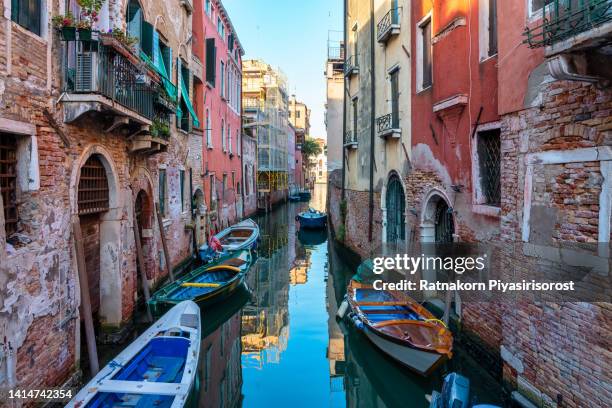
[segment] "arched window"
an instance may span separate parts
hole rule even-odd
[[[143,16],[142,10],[140,4],[137,0],[131,0],[128,4],[126,19],[127,25],[127,33],[132,37],[140,39],[142,30]]]
[[[400,181],[398,175],[393,175],[389,180],[387,188],[386,199],[387,223],[387,242],[394,243],[405,240],[405,195]]]
[[[107,211],[109,208],[109,186],[105,168],[97,155],[92,155],[81,168],[78,189],[78,215],[93,214]]]
[[[223,119],[222,118],[221,127],[221,131],[222,147],[224,152],[226,151],[226,147],[225,132],[225,123]]]

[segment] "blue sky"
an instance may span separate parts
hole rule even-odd
[[[274,0],[222,0],[246,53],[244,59],[260,58],[275,67],[279,67],[286,74],[289,84],[289,94],[295,94],[298,99],[306,103],[312,111],[311,120],[311,137],[325,137],[324,110],[326,95],[324,72],[327,55],[328,30],[342,30],[342,0],[312,0],[304,1],[290,0],[286,1]]]

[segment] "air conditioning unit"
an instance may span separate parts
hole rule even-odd
[[[97,77],[97,53],[87,51],[77,52],[76,61],[75,84],[75,92],[91,92],[96,91]]]

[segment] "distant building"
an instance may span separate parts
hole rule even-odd
[[[311,158],[310,175],[310,181],[316,183],[324,184],[327,183],[327,165],[328,161],[327,158],[327,148],[326,141],[320,138],[314,139],[320,147],[321,151],[316,157]]]
[[[344,41],[328,42],[328,56],[325,73],[326,81],[326,91],[325,122],[327,134],[327,145],[328,173],[342,168],[343,130],[343,100],[344,78]]]
[[[303,164],[301,149],[305,139],[310,133],[310,117],[311,111],[305,103],[297,101],[295,95],[291,95],[289,103],[289,120],[295,129],[295,133],[294,182],[294,187],[299,188],[304,188],[304,162]]]
[[[288,140],[290,132],[288,117],[288,99],[285,76],[278,70],[274,70],[269,64],[259,60],[245,60],[243,64],[243,125],[245,129],[250,129],[257,139],[257,175],[258,209],[268,210],[277,202],[286,199],[288,191]]]

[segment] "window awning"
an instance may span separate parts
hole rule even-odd
[[[194,127],[200,127],[200,123],[194,108],[189,97],[189,93],[180,73],[179,72],[178,78],[179,76],[179,83],[181,91],[181,96],[186,105],[188,110],[192,117]]]
[[[165,90],[172,102],[177,103],[177,89],[176,87],[169,78],[163,59],[161,55],[161,51],[159,47],[155,47],[155,56],[153,62],[142,50],[140,53],[140,58],[144,61],[156,72],[160,75]]]

